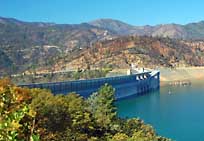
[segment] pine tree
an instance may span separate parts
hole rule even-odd
[[[114,105],[114,99],[115,101],[114,95],[115,91],[111,85],[105,84],[105,85],[101,87],[97,93],[95,93],[88,99],[89,109],[93,114],[94,118],[95,117],[97,124],[106,129],[110,129],[111,124],[112,122],[116,117],[116,107]]]

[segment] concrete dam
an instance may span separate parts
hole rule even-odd
[[[160,72],[158,71],[147,71],[149,72],[145,72],[127,75],[121,76],[109,77],[99,78],[87,80],[66,81],[61,82],[41,83],[28,84],[18,85],[21,87],[36,88],[49,89],[55,94],[67,94],[73,92],[77,93],[86,98],[94,92],[95,92],[103,85],[107,83],[108,84],[112,85],[115,90],[115,95],[116,99],[120,99],[125,98],[130,96],[143,94],[153,90],[159,89],[160,85]]]

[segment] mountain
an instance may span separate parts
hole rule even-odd
[[[72,53],[79,50],[83,49],[85,47],[89,47],[91,43],[99,40],[103,40],[108,38],[113,37],[114,33],[108,31],[85,23],[73,25],[67,24],[60,24],[37,22],[25,22],[14,19],[8,18],[0,18],[0,52],[1,56],[0,65],[0,74],[3,73],[22,72],[28,69],[36,68],[42,66],[50,66],[53,62],[59,58]]]
[[[188,40],[191,39],[195,40],[204,39],[204,23],[203,21],[196,23],[192,23],[184,25],[174,24],[167,24],[152,26],[147,25],[145,26],[135,26],[127,24],[123,22],[117,20],[107,19],[101,19],[97,20],[89,22],[89,24],[94,26],[110,30],[120,35],[134,35],[145,36],[143,35],[157,37],[157,36],[162,37],[167,37],[180,39],[184,39]]]
[[[113,32],[118,34],[119,35],[141,35],[139,36],[146,35],[150,35],[151,31],[152,33],[153,27],[151,26],[134,26],[123,22],[118,20],[108,19],[99,19],[94,21],[88,22],[88,24],[98,27],[109,30]]]
[[[98,20],[89,22],[88,24],[101,28],[111,31],[112,31],[120,35],[127,35],[135,32],[134,30],[134,26],[127,24],[123,22],[117,20],[107,19],[100,19]]]
[[[91,40],[92,41],[99,40],[108,37],[108,36],[113,34],[106,30],[98,28],[86,23],[72,25],[68,24],[56,24],[52,23],[32,22],[25,22],[19,21],[15,19],[0,18],[0,32],[1,46],[6,44],[7,43],[16,45],[14,44],[21,42],[26,43],[29,45],[49,45],[47,44],[57,45],[61,46],[65,48],[69,48],[68,51],[70,48],[77,47],[81,47],[88,46]]]
[[[94,52],[85,52],[99,43],[102,47],[104,42],[111,44],[114,42],[113,46],[106,45],[109,48],[120,48],[120,41],[131,36],[144,36],[140,42],[142,50],[142,43],[145,38],[148,40],[153,37],[155,41],[159,40],[158,37],[169,37],[175,39],[182,39],[189,40],[187,39],[198,40],[204,40],[204,22],[192,23],[186,25],[170,24],[151,26],[133,26],[117,20],[107,19],[101,19],[87,23],[77,24],[61,24],[38,22],[26,22],[10,18],[6,18],[0,17],[0,76],[2,75],[14,73],[21,73],[27,70],[36,70],[40,68],[43,70],[47,69],[48,70],[62,68],[60,69],[67,68],[63,63],[68,65],[75,60],[82,62],[79,59],[83,53],[94,54]],[[191,59],[192,63],[186,58],[187,64],[196,65],[195,60]],[[104,61],[98,60],[102,66],[105,61],[107,65],[113,62],[105,60]],[[190,47],[192,46],[186,45],[185,50],[177,48],[177,51],[181,50],[185,52]],[[171,43],[170,46],[177,46],[182,48],[183,45]],[[146,48],[151,48],[151,44],[145,44]],[[193,51],[191,56],[195,56],[198,51],[197,49],[195,54]],[[166,62],[166,66],[170,66],[173,65]],[[87,60],[86,54],[84,60]],[[121,53],[115,49],[117,53]],[[142,54],[143,58],[146,54]],[[91,62],[93,58],[89,58]],[[98,56],[101,56],[99,51]],[[150,55],[149,57],[155,58]],[[200,63],[200,60],[196,61]],[[200,54],[202,54],[202,49]],[[106,56],[108,53],[103,56]]]
[[[188,24],[183,27],[186,32],[186,39],[204,39],[204,21],[200,21],[202,22],[192,23]]]

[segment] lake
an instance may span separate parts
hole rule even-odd
[[[140,96],[133,97],[126,99],[121,100],[116,102],[116,105],[118,109],[118,113],[120,117],[127,117],[129,118],[134,117],[138,117],[145,121],[146,124],[151,124],[159,135],[163,136],[179,141],[204,141],[204,81],[198,83],[192,82],[192,86],[162,86],[159,91],[151,92],[151,93]]]

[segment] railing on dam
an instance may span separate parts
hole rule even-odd
[[[41,83],[28,84],[18,85],[22,87],[37,88],[49,89],[55,94],[66,94],[71,92],[75,92],[83,96],[83,97],[87,97],[91,94],[96,91],[103,85],[107,83],[111,85],[115,88],[115,93],[116,99],[124,98],[133,95],[140,94],[153,90],[158,89],[160,85],[160,75],[159,71],[154,71],[150,72],[146,72],[135,74],[122,76],[110,77],[101,78],[86,80],[67,81],[61,82]]]

